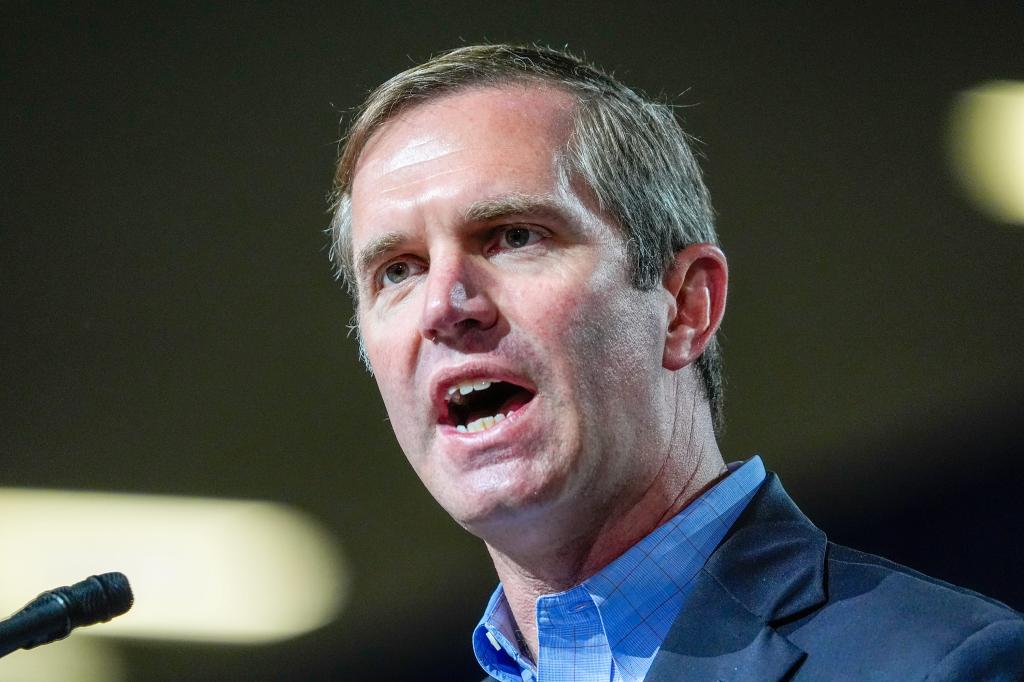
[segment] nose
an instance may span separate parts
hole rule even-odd
[[[486,277],[474,265],[469,257],[458,255],[432,259],[427,276],[426,293],[420,324],[420,333],[426,340],[452,344],[475,332],[485,331],[495,326],[498,318],[498,312],[493,300],[488,294]]]

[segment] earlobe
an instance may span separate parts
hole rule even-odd
[[[678,370],[695,361],[703,352],[721,323],[725,308],[728,279],[727,261],[723,253],[718,247],[708,244],[694,244],[678,252],[662,284],[673,299],[666,335],[663,365],[668,370]]]

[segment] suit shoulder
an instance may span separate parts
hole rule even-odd
[[[830,602],[834,593],[848,595],[859,588],[881,586],[884,580],[892,584],[881,593],[904,602],[919,599],[926,599],[934,602],[936,608],[963,613],[962,609],[967,608],[969,613],[993,621],[1008,619],[1024,622],[1023,615],[999,601],[968,589],[946,582],[884,558],[830,542],[827,550]]]
[[[827,553],[826,587],[827,601],[821,608],[779,629],[809,654],[798,679],[831,679],[829,675],[841,672],[857,679],[954,679],[1015,680],[1024,675],[1024,619],[1021,614],[995,600],[926,575],[877,556],[829,543]]]

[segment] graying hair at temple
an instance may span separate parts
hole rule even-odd
[[[331,259],[357,307],[358,289],[353,270],[350,196],[355,166],[367,141],[389,119],[412,106],[472,87],[538,85],[560,88],[576,97],[573,131],[562,154],[565,171],[583,179],[594,192],[602,209],[615,219],[626,238],[633,285],[644,291],[659,285],[676,252],[696,242],[718,244],[710,198],[688,140],[671,107],[648,100],[604,72],[564,51],[535,46],[481,45],[453,49],[393,77],[374,90],[358,110],[341,147],[332,196]],[[717,432],[723,427],[722,366],[718,342],[713,339],[695,365]]]

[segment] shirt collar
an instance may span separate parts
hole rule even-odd
[[[575,588],[561,593],[538,598],[538,611],[558,612],[562,603],[589,598],[596,605],[610,652],[616,666],[630,677],[640,678],[645,674],[692,586],[692,581],[765,478],[765,469],[759,457],[755,456],[744,463],[730,465],[730,474],[607,566]],[[504,682],[532,679],[536,670],[516,644],[514,621],[501,585],[493,593],[473,636],[473,648],[479,663],[488,674]]]
[[[489,675],[503,682],[522,679],[522,671],[532,668],[532,664],[521,652],[516,641],[514,621],[502,586],[500,583],[491,596],[483,616],[474,631],[472,643],[475,654],[479,663]]]

